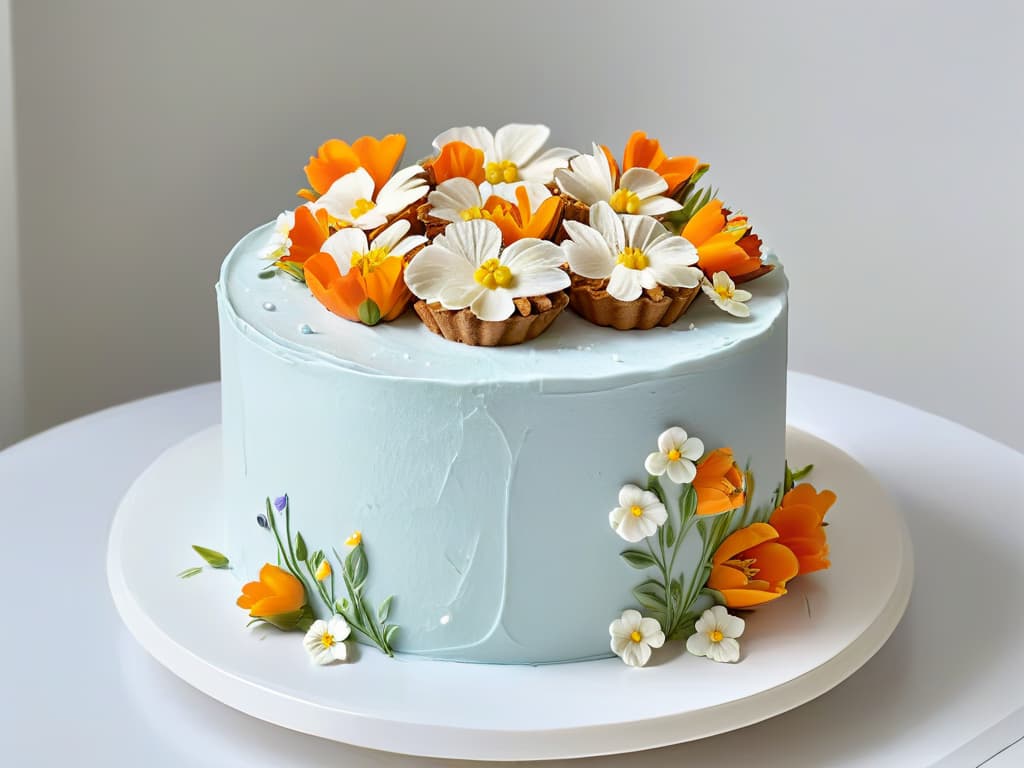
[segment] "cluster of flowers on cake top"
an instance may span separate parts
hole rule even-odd
[[[482,127],[456,127],[440,133],[433,142],[434,155],[421,163],[401,166],[406,140],[402,134],[325,142],[304,168],[309,185],[298,193],[306,203],[279,216],[263,255],[274,263],[267,275],[280,271],[306,283],[315,298],[336,315],[370,325],[398,318],[412,302],[428,328],[456,341],[483,344],[517,343],[541,333],[567,304],[591,322],[627,330],[674,323],[701,291],[725,312],[738,317],[748,316],[750,293],[735,286],[772,270],[746,217],[726,208],[710,189],[697,186],[710,166],[691,156],[668,157],[658,140],[633,132],[619,161],[606,146],[594,143],[591,154],[548,145],[549,129],[541,125],[508,124],[494,132]],[[479,328],[480,323],[507,324],[507,333]]]
[[[646,487],[626,483],[619,491],[618,504],[609,514],[609,525],[621,538],[635,546],[620,552],[624,563],[649,575],[632,593],[645,615],[632,607],[610,624],[611,650],[632,666],[645,666],[653,651],[669,640],[686,638],[686,649],[692,653],[726,663],[740,660],[739,638],[745,626],[743,619],[729,614],[728,609],[747,610],[783,597],[792,578],[830,567],[824,517],[837,498],[831,490],[818,491],[809,483],[798,483],[813,467],[791,472],[788,467],[769,508],[753,510],[754,476],[749,470],[741,470],[728,446],[706,452],[703,441],[677,426],[664,431],[644,463],[648,476]],[[700,556],[677,569],[677,558],[686,537],[695,527],[700,540]]]

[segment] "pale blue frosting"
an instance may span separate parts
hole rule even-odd
[[[313,547],[344,549],[343,540],[360,528],[371,563],[369,594],[378,601],[393,592],[397,650],[435,657],[494,663],[545,663],[608,655],[608,624],[634,602],[629,592],[642,578],[617,557],[626,545],[607,523],[622,483],[646,481],[643,463],[662,429],[679,424],[712,448],[731,445],[741,465],[749,461],[759,480],[755,504],[766,504],[784,468],[786,360],[786,281],[781,268],[751,284],[751,319],[732,318],[703,297],[671,328],[626,333],[592,325],[566,310],[543,336],[522,346],[493,349],[454,344],[431,334],[411,312],[393,323],[370,328],[335,317],[314,300],[306,287],[283,276],[261,280],[259,252],[269,236],[270,224],[247,235],[225,260],[217,289],[220,314],[228,550],[244,576],[275,560],[273,539],[254,521],[267,496],[290,493],[294,526]]]

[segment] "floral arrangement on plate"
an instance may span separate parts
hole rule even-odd
[[[691,156],[668,156],[658,141],[637,130],[629,137],[620,164],[607,146],[595,143],[590,154],[563,147],[547,148],[550,130],[542,125],[508,124],[493,132],[483,127],[454,127],[439,134],[433,141],[434,154],[420,163],[400,166],[407,140],[402,134],[325,142],[304,167],[309,185],[297,193],[306,203],[279,216],[263,256],[273,263],[262,275],[284,274],[307,284],[315,299],[337,316],[371,326],[399,318],[411,304],[427,329],[452,341],[481,346],[516,345],[541,335],[568,306],[591,323],[623,330],[642,330],[674,324],[703,292],[721,310],[740,318],[748,316],[751,293],[735,285],[771,272],[747,218],[726,208],[713,190],[698,185],[710,167]]]
[[[739,469],[731,448],[723,447],[707,452],[703,441],[677,426],[664,431],[643,464],[648,476],[645,487],[627,483],[619,491],[617,506],[608,514],[611,528],[631,546],[619,553],[625,564],[648,575],[632,591],[640,610],[629,608],[609,624],[611,650],[630,666],[644,667],[655,649],[672,640],[684,640],[689,653],[725,663],[740,660],[739,638],[745,629],[744,620],[728,611],[748,611],[785,596],[787,583],[798,576],[830,567],[825,517],[837,497],[831,490],[818,491],[808,482],[799,483],[814,467],[808,466],[794,472],[788,468],[768,507],[753,510],[754,477],[752,471]],[[699,557],[677,559],[694,527],[699,539]]]

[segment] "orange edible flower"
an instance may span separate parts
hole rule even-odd
[[[303,264],[312,255],[319,252],[323,244],[330,234],[327,211],[319,208],[315,213],[305,206],[300,206],[295,211],[294,225],[289,233],[291,244],[288,255],[281,260]]]
[[[684,186],[699,166],[699,160],[695,157],[688,156],[668,157],[661,147],[658,139],[648,139],[643,131],[636,131],[630,136],[625,149],[622,169],[623,173],[633,167],[649,168],[663,177],[668,185],[668,189],[664,194],[671,197]]]
[[[697,465],[695,478],[692,483],[697,495],[697,515],[717,514],[744,506],[745,500],[743,474],[735,462],[732,448],[718,448],[704,457]]]
[[[799,562],[791,550],[777,541],[779,534],[772,526],[764,523],[755,523],[733,533],[726,538],[715,553],[712,560],[713,567],[707,585],[722,594],[727,606],[735,608],[748,608],[774,600],[786,593],[786,583],[799,573]]]
[[[508,201],[492,196],[483,207],[490,213],[489,217],[501,230],[505,247],[522,238],[548,239],[552,237],[560,222],[564,202],[559,196],[551,196],[538,206],[536,212],[532,212],[528,194],[524,185],[515,189],[517,204],[513,205]]]
[[[760,257],[760,239],[752,234],[746,217],[741,215],[727,217],[720,200],[714,198],[697,211],[679,234],[698,248],[698,265],[708,276],[722,270],[734,278],[748,276],[765,268]]]
[[[411,298],[411,293],[404,282],[405,259],[401,256],[390,256],[375,265],[368,265],[364,268],[352,267],[343,276],[335,260],[330,254],[320,252],[306,260],[304,267],[306,282],[315,298],[331,312],[348,320],[359,321],[359,307],[367,299],[372,299],[378,306],[382,321],[391,321],[403,313]]]
[[[779,533],[779,541],[793,552],[799,563],[799,574],[830,568],[828,543],[823,524],[826,513],[836,500],[836,494],[828,489],[818,493],[811,483],[804,483],[796,486],[786,493],[779,508],[772,514],[769,523]]]
[[[295,576],[279,567],[268,563],[263,566],[259,573],[259,581],[248,582],[243,586],[241,595],[236,602],[239,607],[249,611],[249,615],[255,618],[267,619],[299,611],[304,607],[306,599],[304,587]]]
[[[452,178],[463,177],[470,179],[473,183],[478,185],[483,182],[485,178],[483,150],[472,147],[462,141],[455,141],[444,144],[437,158],[430,162],[429,166],[433,171],[435,185]]]
[[[405,149],[406,137],[401,134],[390,134],[379,140],[371,136],[363,136],[351,144],[338,139],[331,139],[320,146],[316,156],[311,156],[304,169],[312,189],[300,190],[298,195],[313,202],[328,190],[337,179],[360,168],[365,168],[375,182],[375,194],[391,176]]]

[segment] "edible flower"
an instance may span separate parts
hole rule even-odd
[[[380,320],[389,321],[398,317],[405,309],[411,296],[403,279],[406,255],[427,241],[423,236],[406,236],[410,228],[409,222],[403,219],[394,222],[369,242],[361,229],[343,228],[326,240],[320,252],[309,258],[305,263],[306,282],[315,298],[330,311],[348,320],[359,321],[372,325]],[[373,302],[378,314],[367,317],[364,302]]]
[[[771,516],[769,523],[779,534],[779,542],[791,550],[799,562],[799,574],[804,574],[830,567],[828,543],[824,527],[824,517],[836,500],[836,494],[829,490],[818,491],[809,483],[803,483],[794,487],[785,494],[779,507]]]
[[[561,199],[551,194],[543,185],[529,182],[510,188],[506,185],[505,191],[514,195],[514,202],[494,193],[488,183],[477,185],[468,179],[459,177],[444,181],[428,195],[428,202],[431,207],[430,215],[446,221],[463,221],[481,218],[491,220],[501,229],[505,246],[525,237],[548,239],[554,235],[560,220],[563,203]]]
[[[611,650],[628,665],[634,667],[644,667],[649,660],[652,648],[661,648],[665,641],[665,636],[660,624],[656,619],[643,617],[638,611],[630,609],[623,612],[620,618],[613,621],[609,627]]]
[[[658,477],[667,473],[670,480],[678,484],[691,483],[697,474],[694,462],[702,456],[704,451],[704,444],[699,438],[689,437],[682,427],[676,426],[663,431],[657,440],[658,450],[649,454],[645,461],[645,468],[649,474]]]
[[[322,620],[314,621],[305,635],[303,642],[313,661],[319,665],[324,665],[339,661],[345,661],[347,654],[347,648],[344,641],[349,637],[351,629],[344,617],[336,614],[326,621]]]
[[[640,488],[632,484],[626,484],[620,489],[618,499],[619,505],[609,513],[609,522],[611,526],[620,537],[629,542],[636,543],[654,534],[667,520],[667,510],[654,493]]]
[[[741,289],[737,289],[735,283],[724,270],[714,273],[712,282],[704,278],[701,284],[704,293],[709,296],[716,305],[726,312],[736,317],[749,317],[750,309],[746,304],[752,297],[751,292]]]
[[[733,278],[751,279],[771,270],[770,265],[763,264],[760,253],[761,239],[752,233],[746,216],[728,216],[720,200],[713,199],[700,208],[683,228],[679,234],[697,247],[699,259],[699,266],[707,274],[723,271]]]
[[[337,179],[326,192],[310,205],[316,210],[326,210],[331,224],[338,228],[351,226],[366,230],[372,230],[384,225],[393,217],[427,195],[428,185],[423,177],[424,169],[418,165],[411,165],[397,172],[377,190],[373,176],[364,168],[360,168]]]
[[[401,134],[390,134],[379,140],[371,136],[363,136],[350,145],[340,139],[331,139],[320,146],[316,156],[311,156],[304,170],[312,189],[299,190],[298,195],[310,201],[316,201],[320,195],[325,194],[337,180],[362,167],[374,181],[374,190],[379,191],[392,174],[404,152],[407,138]]]
[[[668,188],[665,194],[672,197],[680,190],[700,167],[699,161],[696,157],[686,156],[668,157],[657,139],[649,139],[643,131],[635,131],[630,137],[626,145],[623,158],[623,172],[635,167],[652,169],[666,181]]]
[[[627,302],[640,298],[643,289],[651,289],[659,285],[688,288],[696,288],[704,275],[693,265],[697,263],[697,250],[685,239],[674,235],[651,216],[618,215],[606,201],[598,201],[590,207],[588,225],[566,219],[562,224],[569,236],[562,244],[571,270],[582,277],[602,280],[608,279],[607,293],[616,299]]]
[[[249,582],[244,585],[236,603],[239,607],[249,611],[251,617],[264,621],[284,630],[297,629],[308,614],[305,590],[300,580],[289,572],[275,565],[267,563],[260,569],[258,581]]]
[[[331,233],[327,211],[323,209],[313,210],[307,206],[301,206],[294,211],[294,222],[289,234],[290,245],[288,253],[280,260],[302,264],[314,254],[320,252],[323,245]]]
[[[743,474],[735,462],[732,449],[724,446],[709,453],[696,465],[696,475],[692,481],[697,497],[697,515],[712,515],[738,508],[744,505],[745,501]]]
[[[434,139],[433,146],[440,153],[449,142],[460,142],[483,152],[484,180],[493,185],[524,182],[550,183],[556,169],[565,167],[569,158],[577,154],[575,150],[559,147],[542,151],[550,135],[550,129],[543,125],[507,124],[493,133],[485,127],[454,127],[443,132]]]
[[[555,170],[555,181],[562,193],[591,207],[600,202],[607,202],[616,213],[653,216],[663,215],[683,208],[678,202],[667,196],[669,186],[665,179],[656,172],[648,168],[635,167],[628,170],[619,177],[613,161],[604,148],[594,143],[592,155],[578,155],[570,161],[568,169]]]
[[[332,573],[332,568],[328,560],[324,559],[317,568],[315,573],[315,577],[318,582],[322,582],[330,577]]]
[[[746,625],[743,619],[729,614],[725,607],[716,605],[704,612],[695,624],[695,631],[686,642],[687,651],[694,655],[707,657],[717,662],[735,662],[739,660],[740,654],[739,644],[736,638],[741,636]]]
[[[721,593],[727,606],[735,608],[750,608],[778,598],[786,593],[786,583],[799,573],[799,562],[791,550],[777,541],[779,534],[771,525],[764,523],[755,523],[731,534],[722,542],[712,559],[712,571],[707,583],[708,587]]]
[[[560,267],[563,260],[562,249],[552,243],[534,238],[523,238],[502,249],[502,232],[495,223],[484,219],[473,219],[449,224],[441,235],[415,255],[406,270],[405,279],[412,293],[430,303],[439,302],[445,309],[458,310],[468,307],[477,318],[487,321],[501,321],[511,316],[515,310],[514,298],[538,296],[562,290],[569,286],[569,277]]]
[[[360,530],[355,530],[351,536],[346,539],[345,544],[352,547],[358,546],[362,541],[362,535]]]
[[[294,226],[295,216],[295,211],[284,211],[278,215],[268,241],[260,257],[269,260],[277,260],[285,258],[289,253],[292,243],[290,237],[291,230]]]
[[[484,153],[482,149],[472,147],[461,141],[451,141],[441,146],[438,156],[424,164],[426,168],[430,169],[435,184],[439,185],[448,180],[455,178],[466,178],[474,184],[479,185],[485,181],[484,162]]]

